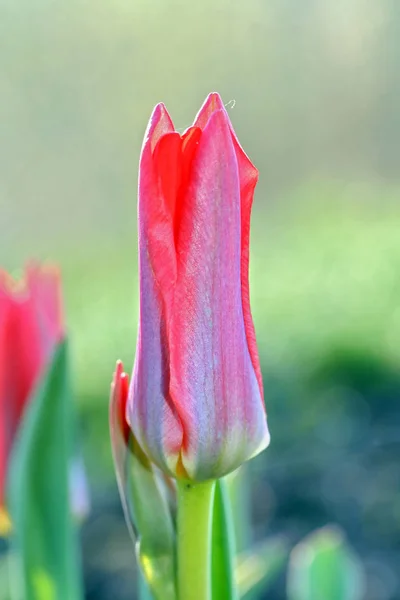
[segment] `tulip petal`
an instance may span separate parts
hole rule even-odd
[[[220,476],[234,469],[268,445],[269,435],[266,422],[261,373],[250,306],[248,277],[250,212],[258,173],[240,146],[219,94],[210,94],[190,128],[181,136],[176,132],[164,105],[158,105],[152,115],[142,150],[139,174],[139,249],[140,313],[137,350],[128,401],[127,419],[139,444],[152,460],[169,474],[201,480]]]
[[[50,359],[56,345],[64,337],[61,315],[60,290],[59,278],[54,269],[44,268],[31,264],[26,269],[25,278],[21,281],[16,281],[4,271],[0,271],[0,409],[2,417],[0,427],[0,506],[3,500],[7,458],[22,415],[46,364]]]
[[[126,465],[129,448],[129,440],[130,432],[124,417],[128,397],[129,379],[124,370],[122,362],[118,360],[111,387],[109,411],[109,417],[111,444],[118,488],[125,519],[130,534],[133,542],[136,541],[137,533],[135,529],[132,515],[127,495],[127,489],[128,485]]]
[[[153,111],[145,137],[142,149],[139,170],[139,196],[138,200],[139,244],[140,255],[139,260],[140,271],[151,268],[153,278],[164,295],[168,297],[175,282],[176,276],[176,268],[172,205],[174,205],[173,192],[164,194],[171,181],[163,185],[164,177],[158,176],[154,163],[161,167],[163,176],[169,171],[174,161],[173,157],[167,162],[167,150],[179,151],[176,147],[178,143],[171,119],[164,105],[160,104]],[[166,136],[165,144],[160,141]],[[157,156],[155,162],[153,157],[154,152]],[[172,181],[174,175],[169,176]],[[159,140],[162,146],[158,147]]]
[[[225,110],[225,108],[221,96],[217,93],[213,92],[208,95],[205,101],[196,116],[193,125],[203,130],[206,126],[209,120],[213,113],[219,110]]]
[[[260,389],[247,344],[241,293],[242,269],[241,244],[237,242],[242,236],[239,168],[229,120],[224,109],[213,111],[203,130],[198,149],[193,161],[190,180],[182,210],[177,253],[177,277],[171,319],[168,331],[170,358],[170,393],[183,426],[182,464],[191,478],[206,479],[229,472],[266,446],[269,439]]]
[[[258,178],[258,172],[239,144],[235,134],[231,130],[238,165],[240,185],[241,207],[241,283],[243,314],[248,348],[259,386],[261,397],[264,399],[262,377],[259,356],[257,347],[255,330],[250,305],[249,272],[250,230],[250,221],[253,198],[255,188]]]
[[[241,277],[243,312],[245,323],[246,336],[251,358],[260,388],[260,392],[263,398],[263,389],[262,378],[254,325],[251,313],[250,304],[249,279],[248,280],[249,268],[249,253],[250,219],[254,191],[258,178],[258,171],[254,166],[242,148],[234,131],[229,121],[230,130],[235,151],[239,172],[241,204],[241,248],[242,254]],[[203,129],[214,112],[218,110],[226,111],[222,99],[218,93],[210,93],[196,117],[194,123],[194,125]]]
[[[162,473],[152,465],[127,428],[125,417],[128,394],[128,376],[124,373],[122,363],[118,361],[111,388],[110,407],[110,429],[112,448],[119,492],[128,529],[136,548],[137,557],[142,568],[153,597],[159,600],[175,600],[175,555],[174,551],[175,535],[172,518],[168,502],[168,494]]]
[[[170,196],[164,197],[164,190],[155,169],[153,157],[158,142],[163,135],[170,135],[173,131],[172,122],[164,106],[159,104],[152,114],[142,150],[139,174],[139,204],[138,208],[139,236],[140,315],[136,357],[129,394],[127,418],[140,445],[155,463],[174,472],[179,455],[182,439],[182,430],[181,423],[169,394],[169,359],[166,332],[166,323],[176,278],[176,261],[173,217],[170,204],[172,200]],[[163,162],[163,149],[156,160]],[[176,143],[170,141],[166,144]]]
[[[179,228],[183,199],[187,186],[190,175],[190,170],[192,162],[198,142],[201,136],[201,129],[194,127],[190,127],[182,136],[176,132],[167,133],[159,139],[153,153],[154,168],[157,173],[159,188],[163,197],[163,201],[173,223],[173,231],[175,242],[175,251]]]
[[[173,222],[175,213],[181,177],[181,169],[182,139],[178,132],[172,132],[164,135],[160,138],[155,148],[153,155],[155,169],[157,173],[161,193],[168,212],[170,214]]]
[[[3,415],[0,421],[0,512],[4,506],[5,498],[4,499],[5,492],[4,488],[6,479],[7,459],[10,451],[11,439],[10,433],[11,419],[7,416],[10,410],[8,404],[8,399],[4,391],[8,388],[8,383],[7,379],[9,375],[6,362],[9,337],[7,323],[8,325],[11,305],[11,300],[0,290],[0,384],[0,414]],[[16,421],[13,417],[12,422]]]
[[[26,269],[26,280],[33,308],[37,315],[40,343],[43,356],[49,357],[53,351],[55,343],[61,341],[65,334],[64,330],[60,275],[58,268],[51,266],[41,267],[31,262]]]

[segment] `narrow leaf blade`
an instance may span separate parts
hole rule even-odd
[[[139,581],[139,591],[141,600],[176,600],[175,545],[175,533],[172,515],[168,501],[168,492],[164,477],[147,458],[130,432],[122,425],[128,392],[128,377],[123,371],[122,363],[118,363],[111,388],[110,409],[110,431],[112,448],[118,486],[125,518],[132,540],[135,544],[137,556],[145,581]]]
[[[16,554],[15,568],[21,587],[22,600],[79,600],[82,596],[82,583],[76,530],[70,510],[68,473],[72,442],[72,406],[68,367],[66,342],[62,341],[56,348],[49,364],[26,410],[12,454],[9,481],[8,496],[13,528],[11,544]]]
[[[220,479],[216,481],[214,501],[212,532],[212,598],[217,600],[221,598],[228,600],[236,600],[238,597],[234,573],[235,551],[235,535],[229,496],[227,488],[227,483],[225,479]]]
[[[176,600],[175,547],[175,532],[162,476],[141,452],[136,442],[132,440],[132,450],[128,459],[129,477],[128,481],[129,485],[128,492],[132,515],[138,534],[138,540],[136,546],[137,556],[147,583],[155,600]]]

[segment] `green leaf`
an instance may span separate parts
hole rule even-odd
[[[348,546],[342,533],[337,527],[330,526],[317,531],[306,538],[294,548],[292,552],[288,574],[287,588],[289,600],[350,600],[360,600],[363,594],[364,582],[364,576],[362,566],[358,558]]]
[[[168,485],[173,485],[148,459],[132,435],[128,448],[122,435],[119,421],[118,394],[111,394],[110,411],[110,433],[118,486],[125,517],[129,531],[136,548],[136,554],[148,587],[139,582],[140,600],[176,600],[176,582],[175,555],[176,551],[175,530],[168,499]]]
[[[249,475],[249,463],[244,463],[239,469],[228,475],[226,479],[232,510],[235,534],[235,546],[238,553],[248,550],[252,543],[252,527],[251,518],[252,514],[251,505],[251,483]]]
[[[225,479],[216,480],[214,499],[212,530],[212,598],[216,600],[220,599],[229,600],[235,600],[238,598],[234,576],[235,544],[234,526],[232,516],[229,494],[228,495],[227,483]]]
[[[13,562],[14,580],[20,587],[19,600],[79,600],[83,596],[78,544],[74,522],[70,512],[70,500],[68,484],[68,471],[72,445],[73,412],[67,360],[67,349],[65,340],[56,347],[50,363],[31,399],[23,418],[12,453],[8,491],[8,498],[13,527],[11,543],[17,559]]]
[[[10,600],[10,596],[9,573],[9,566],[7,562],[7,555],[7,553],[0,554],[0,581],[2,585],[0,587],[0,600]]]
[[[164,480],[162,476],[141,451],[138,445],[133,440],[132,445],[132,452],[130,456],[129,499],[134,523],[138,532],[138,541],[136,545],[137,556],[145,578],[153,595],[156,600],[176,600],[175,559],[175,532],[166,496],[167,492],[164,488]]]
[[[236,570],[236,578],[240,594],[240,598],[247,600],[251,600],[259,597],[260,593],[268,589],[283,568],[289,555],[289,545],[285,538],[279,536],[266,540],[255,547],[251,551],[241,554],[238,558]]]

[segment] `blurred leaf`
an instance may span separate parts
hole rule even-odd
[[[247,600],[251,600],[258,597],[260,592],[267,590],[282,569],[286,561],[289,554],[289,549],[287,541],[282,537],[275,537],[264,541],[250,551],[239,556],[236,569],[236,578],[240,594],[240,598]]]
[[[216,600],[220,599],[229,600],[234,600],[238,597],[234,577],[234,564],[235,546],[234,527],[231,510],[230,500],[228,492],[226,479],[220,479],[216,481],[214,499],[212,531],[212,598]]]
[[[363,569],[359,560],[348,546],[342,533],[337,527],[330,526],[319,530],[306,538],[293,549],[291,556],[288,574],[287,588],[289,600],[358,600],[363,596],[364,580]]]
[[[44,374],[25,413],[11,460],[9,487],[9,503],[14,531],[11,541],[16,553],[16,559],[13,563],[13,576],[20,587],[20,597],[25,600],[79,600],[82,596],[82,584],[79,560],[80,554],[73,520],[70,511],[68,480],[68,468],[72,444],[72,405],[69,379],[66,341],[57,346],[47,370]]]
[[[4,555],[0,555],[0,580],[1,584],[0,589],[0,600],[10,600],[8,580],[9,576],[9,571],[7,561],[7,554],[2,554]]]
[[[165,490],[163,477],[142,452],[137,443],[133,440],[130,458],[129,497],[133,519],[139,534],[136,546],[137,556],[147,582],[156,600],[176,600],[175,575],[175,532]]]
[[[232,513],[235,533],[235,545],[237,553],[243,552],[251,546],[252,536],[251,513],[252,514],[250,497],[251,491],[251,483],[249,480],[249,471],[248,464],[244,463],[239,469],[230,474],[226,478]]]
[[[123,437],[120,424],[119,403],[121,389],[113,387],[111,395],[110,406],[110,429],[112,448],[118,486],[125,518],[132,540],[135,544],[137,557],[145,579],[150,589],[151,594],[143,582],[139,582],[139,591],[141,600],[147,600],[152,597],[156,600],[176,600],[175,563],[175,531],[169,503],[169,496],[164,477],[156,467],[152,465],[132,435],[128,446]],[[118,377],[116,385],[121,385]]]

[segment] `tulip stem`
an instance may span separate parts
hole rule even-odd
[[[179,592],[178,596],[179,600],[211,600],[211,551],[212,529],[213,505],[215,482],[211,481],[200,483],[196,483],[183,480],[178,480],[177,554],[178,570],[177,582]]]

